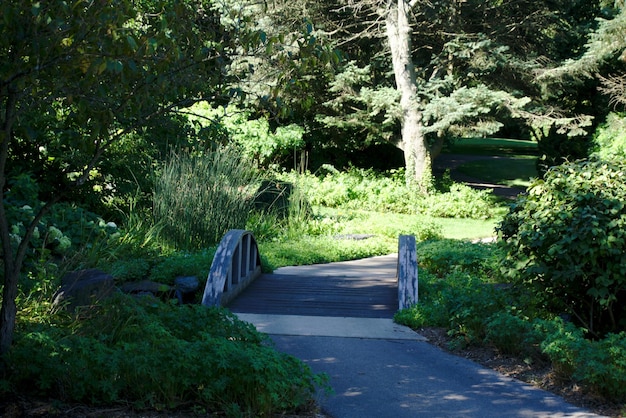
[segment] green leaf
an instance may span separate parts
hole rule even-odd
[[[36,2],[32,4],[31,11],[32,15],[36,17],[39,16],[39,15],[41,11],[41,6],[40,2]]]
[[[133,36],[129,35],[127,35],[126,39],[128,44],[133,51],[137,51],[138,50],[138,46]]]

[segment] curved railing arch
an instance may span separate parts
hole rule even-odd
[[[207,280],[202,300],[202,306],[225,306],[240,293],[255,279],[261,274],[261,265],[258,247],[255,239],[250,231],[235,229],[227,232],[222,239],[216,251]]]

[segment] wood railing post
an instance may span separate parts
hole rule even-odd
[[[404,309],[418,303],[418,271],[416,247],[416,240],[414,236],[410,235],[401,235],[399,238],[397,274],[398,286],[398,297],[399,309]]]

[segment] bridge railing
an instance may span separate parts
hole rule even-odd
[[[417,262],[416,241],[415,236],[409,235],[400,235],[398,247],[398,259],[397,272],[399,309],[404,309],[418,303],[418,269]]]
[[[209,272],[202,300],[202,306],[225,306],[240,293],[255,279],[261,274],[261,266],[259,250],[255,239],[250,231],[235,229],[227,232],[222,239],[218,247]]]

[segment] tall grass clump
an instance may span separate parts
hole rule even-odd
[[[164,223],[163,234],[177,249],[198,249],[219,242],[224,233],[231,229],[244,228],[253,205],[252,187],[258,180],[258,174],[234,147],[219,147],[200,155],[191,154],[183,152],[172,153],[155,184],[154,201],[154,213],[156,220]]]

